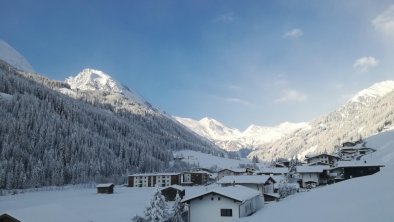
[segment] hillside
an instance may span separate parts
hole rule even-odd
[[[272,143],[269,143],[251,153],[250,156],[256,155],[263,159],[269,160],[279,157],[292,157],[298,155],[299,158],[304,158],[305,154],[311,153],[334,152],[334,145],[340,145],[344,142],[358,140],[389,129],[393,126],[394,120],[394,81],[386,81],[372,85],[370,88],[361,91],[343,106],[334,111],[315,120],[310,123],[310,127],[302,129]]]
[[[169,163],[173,157],[171,151],[189,149],[213,154],[223,152],[207,140],[191,132],[171,118],[157,111],[148,104],[141,104],[127,97],[127,92],[118,92],[112,93],[99,90],[88,91],[71,88],[69,84],[62,82],[50,80],[36,74],[20,71],[0,60],[0,90],[1,94],[0,105],[0,157],[0,189],[22,188],[42,186],[81,183],[92,181],[104,181],[111,178],[115,181],[123,182],[125,174],[136,172],[147,172],[162,171],[168,169]],[[70,93],[65,95],[57,91]]]
[[[309,192],[299,193],[289,197],[282,201],[267,206],[252,216],[238,220],[239,221],[252,222],[264,220],[275,222],[288,221],[316,221],[317,217],[319,221],[326,222],[332,221],[343,222],[351,221],[360,222],[366,222],[375,221],[388,222],[394,220],[394,213],[392,209],[394,202],[394,196],[393,192],[394,182],[394,131],[388,131],[366,139],[367,146],[377,149],[377,152],[367,157],[367,161],[377,161],[385,165],[380,172],[370,176],[361,177],[314,189]]]

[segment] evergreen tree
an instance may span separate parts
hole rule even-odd
[[[170,221],[173,222],[183,222],[185,221],[185,217],[187,217],[187,213],[185,210],[184,204],[181,201],[181,199],[178,192],[175,199],[175,202],[172,208],[172,215]]]
[[[154,191],[153,196],[149,204],[146,208],[144,212],[144,220],[147,222],[164,222],[168,220],[169,218],[168,208],[164,197],[161,193],[160,189],[157,185]]]

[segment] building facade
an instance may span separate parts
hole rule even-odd
[[[164,187],[176,184],[176,185],[180,185],[181,183],[181,174],[179,173],[155,173],[153,174],[137,174],[129,175],[128,178],[128,186],[131,187],[153,187],[155,186]]]

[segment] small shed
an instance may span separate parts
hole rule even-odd
[[[176,196],[178,192],[181,198],[182,199],[185,195],[185,188],[181,187],[183,186],[176,185],[172,185],[161,189],[161,194],[165,197],[166,201],[174,201],[176,197]]]
[[[17,219],[6,213],[5,213],[1,215],[0,216],[0,222],[21,222],[21,221]]]
[[[96,186],[97,190],[97,193],[112,194],[114,190],[114,184],[112,183],[107,183],[105,184],[99,184]]]

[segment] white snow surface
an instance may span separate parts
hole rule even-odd
[[[175,117],[175,119],[196,133],[210,140],[223,149],[230,151],[235,151],[241,148],[257,148],[267,143],[275,141],[289,134],[301,129],[306,128],[310,125],[306,122],[296,123],[285,122],[277,126],[272,127],[260,126],[252,124],[246,130],[242,131],[238,129],[227,127],[222,123],[214,119],[206,117],[198,121],[189,118]]]
[[[199,152],[198,151],[186,150],[182,150],[174,153],[175,156],[182,156],[185,158],[181,161],[184,161],[190,164],[193,164],[200,167],[205,168],[218,167],[216,168],[223,169],[227,168],[230,169],[238,169],[240,164],[252,164],[251,160],[243,158],[239,159],[232,159],[221,157]],[[255,164],[259,167],[264,167],[266,166],[262,163]]]
[[[17,50],[10,46],[9,44],[2,40],[0,40],[0,59],[3,60],[9,64],[19,69],[28,72],[33,73],[35,72],[33,68],[26,58],[20,54]]]
[[[352,179],[334,184],[316,188],[308,192],[298,193],[283,200],[276,203],[270,204],[263,209],[248,217],[236,221],[254,222],[267,221],[273,222],[294,221],[313,222],[317,220],[320,222],[329,222],[333,221],[340,222],[368,222],[372,221],[387,222],[394,221],[394,152],[394,131],[383,132],[367,139],[367,147],[376,148],[377,152],[365,156],[365,160],[384,163],[385,167],[381,168],[381,171],[373,175],[362,177]]]
[[[385,81],[373,84],[372,86],[357,93],[350,101],[351,102],[362,102],[362,100],[370,98],[375,98],[382,97],[393,91],[394,91],[394,81],[392,80],[389,80]]]
[[[76,89],[84,91],[100,91],[110,93],[120,94],[125,96],[131,100],[142,105],[146,105],[147,103],[142,97],[132,90],[127,87],[123,86],[122,84],[115,80],[109,75],[102,71],[94,69],[87,68],[83,70],[78,74],[74,78],[73,76],[66,78],[65,82],[69,84],[72,89]]]

